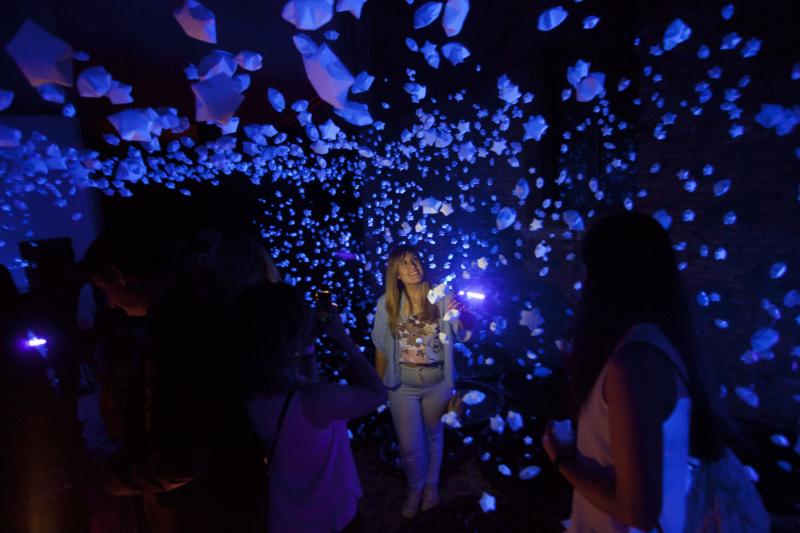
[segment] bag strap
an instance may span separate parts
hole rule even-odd
[[[672,357],[663,350],[657,346],[655,347],[658,348],[658,352],[666,359],[673,368],[678,376],[680,380],[684,385],[692,402],[696,401],[692,397],[692,390],[689,384],[687,376],[685,376],[682,370],[675,362]],[[664,533],[659,522],[657,525],[659,533]],[[688,373],[688,367],[687,370]]]
[[[679,378],[691,395],[691,390],[689,387],[688,379],[684,375],[682,371],[674,361],[672,357],[659,347],[654,345],[658,350],[658,351],[669,363],[673,368],[677,374]],[[664,533],[663,527],[659,520],[656,524],[656,529],[658,533]]]
[[[269,473],[274,455],[276,450],[279,436],[291,399],[296,391],[296,387],[292,387],[287,394],[282,406],[278,421],[276,432],[273,442],[266,459],[266,471]]]
[[[652,346],[656,348],[660,356],[668,362],[673,368],[681,381],[686,387],[687,391],[691,392],[691,389],[689,385],[688,378],[684,374],[683,370],[675,363],[672,356],[666,352],[663,348],[654,343],[648,341],[640,340],[632,340],[631,343],[638,343],[647,344]]]

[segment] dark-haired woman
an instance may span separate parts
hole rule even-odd
[[[314,354],[313,317],[294,288],[282,283],[246,288],[237,301],[235,330],[242,374],[237,382],[245,384],[250,420],[268,450],[275,447],[270,469],[269,530],[276,532],[333,532],[352,528],[357,516],[357,504],[362,492],[347,433],[347,421],[370,413],[386,400],[386,391],[372,366],[347,334],[337,313],[329,312],[324,331],[348,354],[353,385],[345,385],[317,380],[318,370]],[[285,405],[285,418],[278,432],[278,421]]]
[[[461,301],[450,297],[440,299],[436,304],[427,299],[431,289],[418,253],[411,246],[397,246],[389,255],[385,283],[385,293],[378,301],[372,336],[376,349],[376,367],[389,392],[390,408],[408,483],[408,493],[401,510],[402,518],[412,518],[421,507],[425,511],[439,503],[438,483],[443,453],[444,436],[441,418],[446,412],[454,387],[453,343],[455,339],[466,340],[470,333],[464,324],[472,320]]]
[[[210,265],[215,280],[222,292],[222,296],[229,301],[233,301],[247,286],[269,283],[278,283],[281,279],[280,274],[268,252],[261,243],[251,238],[236,238],[238,239],[227,240],[218,245]]]
[[[633,212],[609,216],[587,231],[583,244],[583,258],[586,268],[570,370],[573,401],[577,417],[577,441],[573,445],[550,424],[542,440],[547,453],[574,488],[572,511],[568,532],[683,531],[689,470],[687,461],[690,451],[697,457],[713,459],[718,457],[731,432],[711,387],[697,345],[669,234],[651,216]]]

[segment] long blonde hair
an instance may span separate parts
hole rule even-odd
[[[399,265],[404,256],[409,254],[419,257],[417,250],[411,245],[398,245],[390,252],[387,265],[385,284],[385,306],[388,316],[390,330],[393,336],[397,336],[399,327],[401,306],[401,295],[405,288],[403,284],[398,278]],[[430,284],[425,277],[425,271],[423,267],[422,271],[423,279],[422,286],[424,295],[423,299],[422,314],[419,318],[424,322],[429,323],[438,319],[438,307],[430,302],[426,296],[430,289]]]

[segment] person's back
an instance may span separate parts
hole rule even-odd
[[[224,298],[228,301],[234,301],[237,297],[246,287],[266,283],[276,283],[280,281],[280,275],[268,252],[258,241],[248,238],[238,238],[224,241],[218,246],[213,260],[210,265],[216,283]]]
[[[685,497],[689,476],[689,438],[691,411],[691,401],[680,377],[670,375],[678,387],[677,399],[668,416],[661,423],[662,442],[660,447],[662,490],[658,523],[664,533],[682,532],[686,505]],[[579,415],[577,439],[577,451],[580,458],[603,469],[615,470],[610,431],[609,406],[604,393],[609,364],[601,372]],[[635,343],[647,345],[659,350],[660,354],[642,351],[640,357],[664,357],[665,361],[652,361],[656,364],[675,364],[675,369],[666,368],[668,373],[664,377],[679,371],[686,373],[681,357],[660,329],[655,324],[637,324],[630,329],[615,351],[636,349]],[[594,531],[607,532],[641,531],[627,525],[595,506],[579,492],[574,491],[572,509],[568,531],[577,533]]]
[[[318,367],[314,353],[314,319],[295,290],[286,284],[278,283],[246,288],[236,303],[232,330],[239,360],[235,366],[251,422],[263,443],[270,480],[269,513],[270,530],[284,532],[331,532],[353,527],[358,522],[357,503],[362,493],[348,437],[346,421],[369,413],[386,400],[386,391],[375,370],[348,336],[335,309],[326,309],[326,320],[321,323],[330,339],[336,342],[348,355],[351,384],[346,385],[318,380]],[[282,424],[280,415],[286,408]]]
[[[221,378],[225,375],[227,348],[222,341],[222,322],[227,310],[223,303],[211,299],[207,290],[174,279],[170,250],[144,235],[121,231],[104,233],[91,245],[82,263],[85,273],[105,294],[110,305],[122,309],[129,315],[144,317],[144,346],[141,367],[142,378],[133,394],[142,409],[141,427],[128,427],[121,447],[107,459],[104,470],[106,489],[114,495],[142,497],[147,526],[153,532],[263,531],[266,526],[259,510],[258,490],[264,480],[259,467],[260,455],[258,439],[253,435],[241,404],[230,401],[226,384]]]
[[[682,532],[686,511],[686,492],[689,482],[688,453],[703,458],[718,456],[727,433],[724,412],[717,406],[697,342],[672,243],[666,230],[648,214],[625,211],[596,222],[584,237],[582,249],[585,275],[574,333],[574,347],[569,354],[571,406],[578,423],[576,443],[563,426],[549,425],[542,440],[545,451],[574,489],[570,531],[612,532],[662,529],[668,532]]]
[[[290,401],[274,455],[270,475],[270,531],[292,532],[319,531],[340,531],[356,516],[358,499],[363,495],[349,442],[345,420],[334,420],[324,427],[315,427],[305,414],[303,408],[304,391],[300,388]],[[250,402],[248,409],[253,426],[265,443],[274,443],[277,422],[286,394],[279,394],[268,398],[260,394]]]
[[[197,293],[192,287],[179,286],[170,290],[154,309],[146,324],[148,350],[145,363],[148,384],[146,429],[150,443],[164,467],[160,473],[169,486],[171,474],[177,482],[167,490],[147,491],[145,501],[146,511],[162,531],[214,532],[229,529],[243,532],[264,530],[264,519],[258,499],[264,479],[260,467],[260,450],[241,406],[231,400],[223,380],[228,362],[221,326],[227,306]]]

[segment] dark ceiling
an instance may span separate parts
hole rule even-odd
[[[27,17],[34,20],[50,32],[92,56],[88,63],[75,63],[75,75],[84,67],[102,65],[117,79],[133,86],[134,106],[170,106],[178,108],[180,114],[194,118],[194,99],[183,69],[217,47],[232,52],[251,49],[264,55],[264,68],[252,74],[251,85],[237,114],[243,122],[272,122],[289,132],[298,125],[292,113],[277,114],[267,105],[266,87],[281,89],[289,103],[298,98],[308,99],[317,124],[331,114],[330,106],[319,100],[306,79],[302,61],[290,38],[299,31],[281,18],[284,0],[206,0],[202,3],[216,14],[217,46],[186,37],[171,12],[183,2],[152,0],[31,0],[11,2],[4,0],[0,22],[0,44],[7,44]],[[463,87],[481,83],[490,88],[499,74],[514,69],[547,70],[550,56],[563,58],[563,48],[587,48],[584,57],[629,37],[634,10],[632,0],[587,7],[582,4],[570,6],[571,16],[601,15],[604,21],[595,32],[564,32],[556,38],[534,30],[539,9],[527,1],[503,0],[473,1],[464,29],[456,38],[472,51],[472,58],[455,68],[443,59],[438,72],[431,69],[419,54],[410,53],[404,43],[406,37],[414,37],[421,46],[426,39],[440,45],[448,40],[438,23],[420,30],[413,30],[413,13],[418,4],[410,5],[404,0],[368,0],[358,21],[350,13],[336,13],[332,21],[311,35],[319,43],[325,30],[337,30],[341,37],[330,45],[354,75],[364,69],[377,76],[371,91],[354,99],[367,102],[378,120],[411,110],[408,96],[402,92],[408,67],[418,70],[420,82],[427,85],[429,97],[441,97]],[[26,81],[11,57],[0,52],[0,88],[14,90],[16,100],[6,114],[60,114],[60,105],[45,102]],[[104,117],[121,109],[104,99],[78,98],[71,94],[87,142],[92,146],[102,132],[112,131]],[[561,80],[565,67],[560,60],[551,67]],[[388,112],[378,106],[383,101],[393,102]],[[603,33],[616,39],[598,39]],[[583,46],[593,38],[593,47]]]
[[[235,53],[244,49],[260,52],[264,57],[264,68],[252,74],[253,82],[241,110],[244,115],[253,114],[258,107],[266,114],[266,87],[274,86],[294,98],[314,98],[314,92],[306,81],[301,60],[291,43],[295,28],[280,18],[282,3],[277,1],[205,2],[216,15],[218,43],[214,45],[195,40],[185,35],[170,12],[180,3],[160,0],[83,0],[79,1],[30,0],[3,6],[0,21],[0,43],[7,44],[26,18],[31,18],[50,32],[71,44],[74,49],[88,52],[92,57],[87,63],[75,63],[75,75],[85,66],[102,65],[117,79],[133,86],[134,106],[175,106],[182,115],[194,116],[194,99],[183,69],[217,47]],[[35,90],[29,86],[11,57],[3,52],[0,57],[0,87],[15,91],[15,102],[8,112],[16,114],[47,114],[60,112],[60,106],[43,101]],[[81,120],[90,120],[92,116],[109,114],[121,109],[103,99],[93,100],[72,97]],[[263,91],[256,98],[254,91]]]

